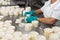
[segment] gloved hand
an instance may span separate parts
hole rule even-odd
[[[34,20],[37,20],[38,17],[36,16],[31,16],[27,18],[26,17],[26,22],[29,23],[30,23]]]
[[[23,16],[27,16],[27,14],[30,14],[30,16],[34,14],[35,13],[34,9],[33,11],[27,12],[25,12]]]

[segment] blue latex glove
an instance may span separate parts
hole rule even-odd
[[[27,23],[31,23],[33,20],[37,20],[38,17],[36,16],[31,16],[27,18],[26,21]]]
[[[30,14],[30,16],[34,14],[35,13],[34,9],[33,11],[27,12],[24,13],[24,16],[27,16],[27,14]]]

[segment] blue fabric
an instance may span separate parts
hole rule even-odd
[[[34,14],[35,13],[34,9],[33,11],[27,12],[24,13],[24,16],[27,16],[27,14],[30,14],[30,16]]]
[[[32,21],[37,20],[38,17],[36,16],[31,16],[27,18],[26,21],[27,23],[31,23]]]

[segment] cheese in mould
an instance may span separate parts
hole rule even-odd
[[[34,28],[38,27],[39,22],[35,20],[33,21],[32,22],[33,27],[36,27]]]
[[[32,40],[37,40],[37,38],[39,34],[38,32],[33,31],[29,33],[29,39]]]
[[[12,34],[4,34],[6,35],[2,38],[4,39],[7,38],[5,39],[10,40],[14,37],[13,36]]]
[[[50,34],[54,33],[52,32],[54,31],[50,28],[45,28],[44,31],[44,35],[48,38]]]
[[[15,30],[15,26],[12,26],[12,25],[7,28],[10,30]]]
[[[16,31],[16,33],[15,31],[13,35],[19,37],[23,36],[22,35],[22,32],[18,31]]]
[[[45,36],[41,35],[40,34],[37,38],[37,40],[47,40]]]
[[[29,40],[29,38],[28,34],[23,34],[22,36],[22,40]]]
[[[21,23],[20,22],[19,27],[25,27],[25,23]]]
[[[5,33],[4,31],[0,29],[0,38],[4,37]]]
[[[12,21],[10,20],[6,20],[5,23],[12,23]]]
[[[25,31],[31,31],[32,29],[33,28],[31,23],[26,23],[25,26]]]
[[[60,38],[58,34],[52,33],[54,34],[49,35],[49,40],[60,40]]]
[[[12,29],[8,30],[7,29],[6,34],[12,34],[16,31],[14,30],[10,30]]]
[[[31,36],[36,37],[40,34],[39,33],[35,31],[32,31],[28,34]]]
[[[54,27],[52,28],[55,33],[60,32],[60,27]]]

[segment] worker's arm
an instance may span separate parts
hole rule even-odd
[[[38,9],[36,10],[35,11],[36,14],[42,13],[41,9]]]
[[[52,18],[38,18],[38,22],[39,21],[46,24],[54,24],[56,21],[56,19]]]

